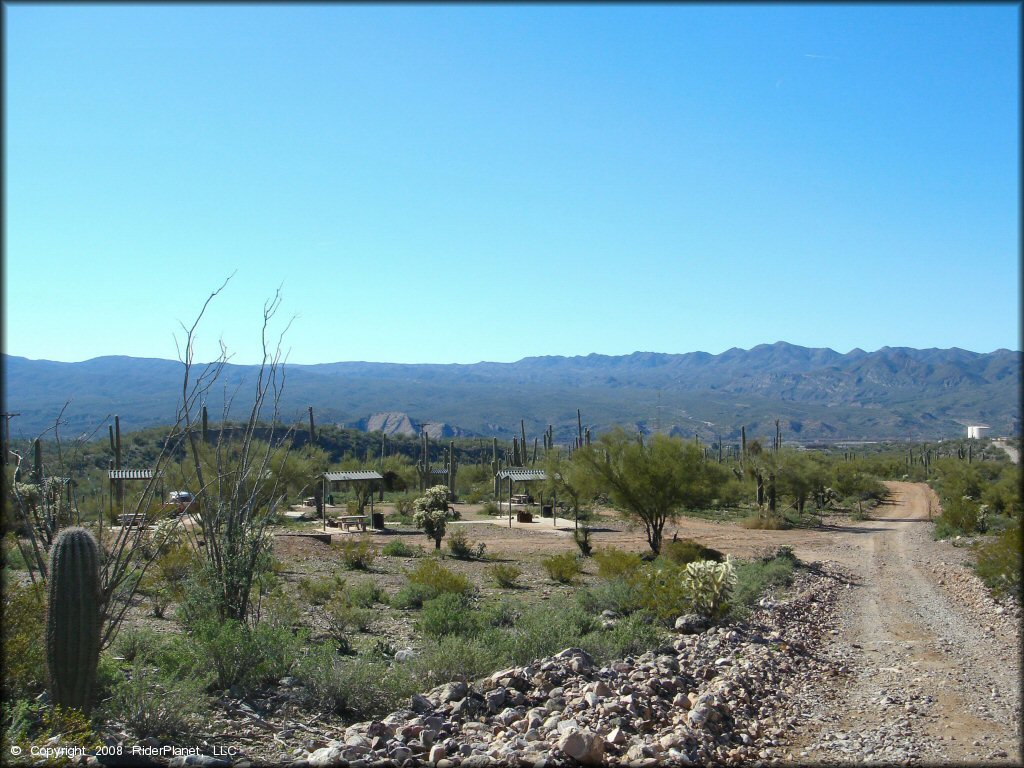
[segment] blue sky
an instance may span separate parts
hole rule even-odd
[[[1020,8],[1016,5],[679,6],[5,5],[5,352],[69,362],[109,354],[175,358],[174,337],[227,275],[236,274],[203,321],[197,352],[210,358],[220,337],[239,363],[257,362],[262,304],[280,285],[283,297],[277,330],[295,316],[283,343],[291,362],[369,361],[461,363],[554,354],[721,351],[779,341],[845,351],[893,346],[1019,349]]]

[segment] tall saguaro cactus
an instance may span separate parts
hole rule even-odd
[[[88,712],[99,658],[101,630],[101,598],[99,548],[91,533],[83,527],[72,527],[63,530],[58,536],[50,554],[46,632],[46,655],[49,672],[51,698],[54,703]]]

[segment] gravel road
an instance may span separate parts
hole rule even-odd
[[[858,535],[849,534],[802,556],[839,563],[849,574],[850,587],[840,599],[838,627],[824,653],[844,662],[850,673],[812,695],[802,708],[809,716],[791,743],[792,760],[819,762],[872,761],[1021,763],[1019,627],[1015,609],[994,603],[966,565],[967,550],[932,540],[928,514],[937,504],[926,485],[892,482],[893,498]]]

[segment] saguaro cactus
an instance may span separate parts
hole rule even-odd
[[[101,621],[100,601],[101,597],[98,545],[90,532],[82,527],[70,527],[60,533],[51,551],[50,561],[46,631],[46,655],[49,672],[51,698],[54,703],[88,712],[99,658]]]

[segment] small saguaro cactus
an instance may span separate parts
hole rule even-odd
[[[91,533],[83,527],[69,527],[60,532],[51,551],[48,584],[48,600],[45,642],[52,703],[88,712],[99,659],[101,624],[100,602],[101,598],[99,548]]]

